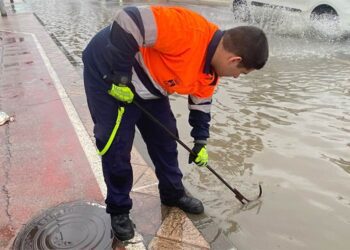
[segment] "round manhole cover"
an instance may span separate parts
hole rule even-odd
[[[110,224],[110,217],[105,213],[105,208],[98,204],[83,202],[73,202],[60,205],[50,209],[32,220],[23,228],[17,236],[14,245],[14,249],[28,250],[61,249],[112,249],[113,237]]]

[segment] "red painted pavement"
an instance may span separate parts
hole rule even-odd
[[[0,127],[0,249],[9,248],[17,232],[34,216],[48,208],[64,202],[83,199],[103,203],[103,198],[85,155],[51,78],[37,48],[33,37],[29,34],[5,32],[0,32],[0,110],[15,116],[15,121]]]

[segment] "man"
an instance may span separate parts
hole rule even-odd
[[[97,147],[101,155],[104,177],[107,187],[106,210],[111,216],[112,228],[116,237],[121,240],[128,240],[134,236],[133,224],[129,217],[129,212],[132,207],[132,201],[129,196],[133,184],[130,154],[134,138],[135,126],[137,126],[147,146],[148,152],[155,166],[155,172],[159,181],[158,187],[162,204],[169,206],[176,206],[186,212],[198,214],[204,211],[201,201],[186,195],[182,182],[182,174],[178,166],[176,141],[146,116],[133,103],[134,99],[140,104],[177,135],[176,121],[170,107],[168,95],[175,93],[188,95],[189,113],[189,122],[192,127],[191,135],[194,139],[193,151],[198,155],[189,157],[189,163],[194,162],[198,165],[206,166],[208,161],[206,142],[209,135],[210,109],[213,93],[218,83],[218,76],[232,76],[236,78],[241,74],[246,74],[265,65],[268,57],[268,44],[265,34],[259,28],[244,26],[224,31],[219,30],[215,24],[209,22],[197,13],[178,7],[146,6],[148,7],[127,7],[118,12],[112,24],[99,32],[90,42],[83,53],[84,71],[84,81],[89,109],[94,123],[94,133]]]

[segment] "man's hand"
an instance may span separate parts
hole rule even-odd
[[[112,96],[119,101],[124,102],[129,104],[132,103],[134,96],[134,95],[132,91],[128,86],[122,85],[118,85],[112,84],[112,86],[110,90],[108,90],[108,93]]]
[[[197,165],[201,167],[206,167],[208,163],[208,154],[206,148],[206,144],[196,143],[195,144],[192,150],[196,155],[196,156],[190,153],[189,158],[189,164],[193,162]]]

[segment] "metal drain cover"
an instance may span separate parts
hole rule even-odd
[[[66,249],[112,249],[113,237],[110,224],[110,217],[106,213],[104,207],[98,204],[79,201],[79,202],[66,203],[50,209],[32,220],[23,228],[17,236],[14,245],[14,249],[27,250]]]

